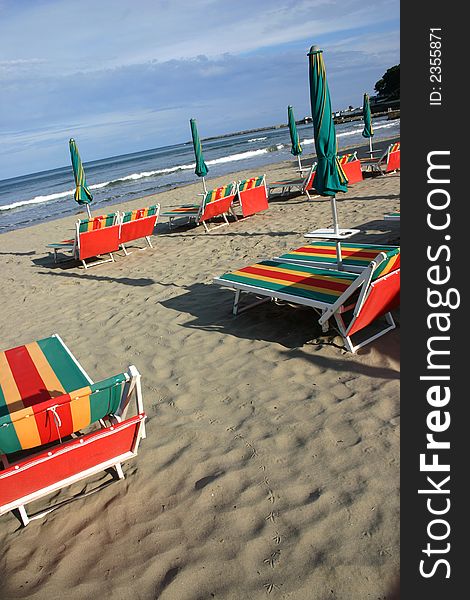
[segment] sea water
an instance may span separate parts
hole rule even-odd
[[[195,165],[192,141],[184,143],[84,163],[87,183],[93,195],[92,211],[95,215],[110,211],[109,206],[199,181],[194,172]],[[58,219],[71,214],[84,215],[84,209],[76,204],[73,198],[75,185],[71,165],[63,167],[0,181],[0,233],[33,225],[44,221]],[[252,176],[262,174],[264,165],[295,159],[290,153],[291,146],[289,130],[285,127],[223,137],[203,141],[204,158],[209,170],[206,180],[210,187],[210,179],[237,171],[248,171]],[[339,149],[361,145],[367,141],[361,135],[364,126],[360,120],[335,125]],[[374,143],[386,138],[399,136],[400,119],[388,120],[384,117],[374,119]],[[297,127],[303,151],[302,159],[311,158],[315,151],[312,123]]]

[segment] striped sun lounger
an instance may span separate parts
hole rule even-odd
[[[320,314],[319,323],[326,332],[329,319],[334,317],[338,329],[348,350],[353,352],[394,328],[395,324],[390,311],[399,304],[400,274],[399,263],[400,253],[398,248],[388,252],[379,254],[360,274],[316,268],[273,260],[257,263],[214,279],[215,284],[236,290],[233,308],[234,315],[260,303],[274,298],[296,304],[312,307]],[[354,345],[351,336],[369,325],[384,314],[387,327]],[[241,292],[254,294],[263,298],[241,309],[239,305]],[[347,318],[347,323],[343,317],[343,313]]]
[[[147,207],[119,213],[119,223],[120,227],[119,234],[119,243],[126,255],[130,254],[125,245],[125,244],[138,239],[144,238],[151,249],[153,247],[150,238],[154,231],[159,215],[161,205],[158,204]]]
[[[363,176],[361,168],[361,164],[357,156],[357,152],[349,153],[339,156],[338,159],[348,180],[348,185],[350,185],[363,180]]]
[[[259,176],[239,181],[237,187],[237,196],[241,209],[243,217],[247,217],[269,208],[268,200],[268,196],[265,179],[265,175]]]
[[[288,193],[299,192],[302,194],[306,194],[309,199],[311,198],[309,191],[312,189],[317,163],[313,163],[308,172],[306,177],[287,180],[276,181],[268,184],[268,189],[269,197],[273,197],[272,191],[277,190],[281,191],[274,197],[281,197]]]
[[[394,212],[384,215],[384,219],[387,220],[400,221],[400,212]]]
[[[168,217],[170,229],[172,228],[176,219],[181,218],[185,218],[187,223],[193,221],[198,225],[202,223],[206,232],[221,226],[230,224],[227,218],[228,213],[233,214],[232,209],[232,203],[235,197],[237,190],[236,182],[233,182],[225,186],[222,186],[206,192],[200,205],[193,204],[171,209],[162,213],[161,216]],[[209,221],[220,216],[223,218],[224,222],[209,229],[208,224]]]
[[[370,171],[375,171],[382,175],[400,170],[400,141],[389,145],[384,153],[379,158],[365,158],[360,160],[363,170]]]
[[[338,267],[336,242],[319,241],[290,251],[275,258],[275,260],[296,264],[325,268],[337,269]],[[382,252],[386,253],[398,249],[398,246],[348,243],[341,243],[341,255],[342,269],[348,272],[354,272],[359,273],[369,266],[370,262],[374,259]]]
[[[18,508],[23,524],[50,512],[51,508],[31,517],[26,514],[25,505],[88,476],[114,466],[119,478],[124,478],[121,466],[123,461],[136,456],[139,440],[145,436],[143,406],[139,373],[133,365],[128,371],[95,383],[89,377],[58,335],[53,336],[0,352],[0,460],[4,467],[0,472],[0,515]],[[135,394],[137,416],[125,418],[131,394]],[[84,429],[88,430],[95,429],[76,437],[70,437]]]
[[[89,219],[78,220],[75,227],[75,238],[54,243],[48,244],[47,247],[53,249],[54,253],[54,262],[57,262],[57,252],[70,252],[73,258],[81,261],[85,269],[91,266],[111,261],[114,262],[113,252],[118,251],[119,247],[119,214],[117,212],[99,216]],[[109,254],[110,259],[105,259],[101,258],[90,263],[86,263],[87,259],[104,255]]]

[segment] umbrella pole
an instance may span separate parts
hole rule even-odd
[[[91,213],[88,202],[86,205],[86,209],[88,214],[88,218],[91,219],[92,217]]]
[[[297,155],[298,162],[299,168],[300,173],[302,173],[302,169],[300,155]]]
[[[204,192],[204,194],[207,194],[207,190],[206,186],[205,179],[206,178],[202,177],[203,186]]]
[[[372,143],[372,137],[369,137],[370,152],[371,156],[373,154]]]
[[[335,236],[338,236],[340,232],[338,224],[338,220],[336,206],[336,197],[332,195],[331,202],[332,214],[333,220],[333,224],[334,232]],[[337,259],[338,269],[341,270],[342,268],[341,241],[338,238],[336,242],[336,247]]]

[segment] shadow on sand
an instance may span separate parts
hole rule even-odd
[[[349,354],[345,359],[339,350],[334,359],[317,352],[313,354],[305,350],[304,346],[317,343],[314,339],[321,336],[321,329],[317,322],[317,314],[312,308],[282,303],[268,302],[236,317],[231,314],[233,299],[233,291],[221,288],[217,285],[197,283],[186,287],[184,293],[161,302],[162,306],[180,313],[186,313],[194,317],[190,322],[182,324],[183,327],[221,333],[252,340],[263,340],[279,344],[286,349],[280,353],[286,358],[300,357],[325,368],[341,371],[348,370],[372,377],[387,379],[399,379],[399,372],[390,368],[377,367],[354,361],[354,355]],[[396,341],[396,330],[373,342],[375,349],[399,362],[399,345]],[[370,345],[358,350],[361,355],[370,353]]]

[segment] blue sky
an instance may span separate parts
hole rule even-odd
[[[189,118],[196,117],[201,137],[286,122],[287,105],[292,103],[297,119],[310,114],[307,51],[312,44],[320,45],[324,53],[333,110],[361,105],[364,91],[371,93],[386,69],[399,62],[399,0],[166,0],[0,0],[0,179],[63,166],[69,163],[68,138],[76,138],[84,162],[190,140]]]

